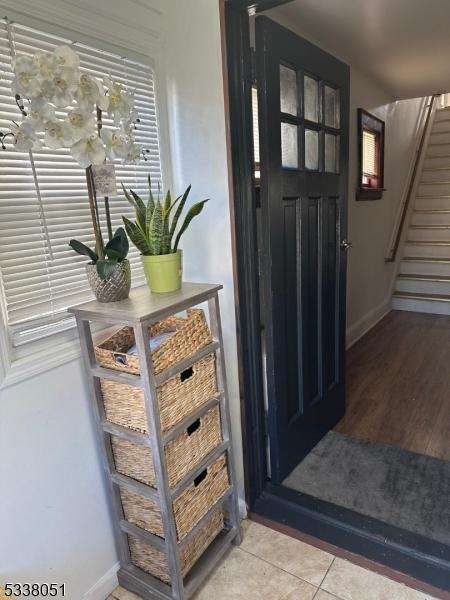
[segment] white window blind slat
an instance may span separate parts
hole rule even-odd
[[[75,238],[94,247],[91,219],[87,195],[85,173],[72,158],[68,149],[54,150],[43,148],[33,153],[51,251],[48,244],[27,152],[15,152],[8,143],[7,150],[0,152],[0,267],[9,328],[13,345],[17,346],[67,328],[73,322],[66,310],[68,306],[87,300],[92,297],[87,281],[85,269],[86,258],[75,254],[68,246],[69,239]],[[80,70],[99,78],[109,76],[135,91],[135,106],[140,118],[135,137],[137,143],[148,150],[147,161],[142,161],[137,165],[121,165],[119,161],[115,161],[118,190],[121,183],[148,198],[147,176],[151,175],[154,194],[162,180],[155,95],[154,75],[152,67],[77,42],[74,47],[80,57]],[[12,68],[5,20],[0,18],[0,131],[9,130],[12,120],[21,121],[21,116],[11,92]],[[17,24],[12,24],[16,54],[33,54],[38,50],[50,51],[62,44],[73,44],[68,40]],[[132,209],[123,196],[110,197],[110,205],[113,229],[122,225],[121,215],[133,217]],[[129,257],[132,268],[133,285],[140,285],[145,281],[137,249],[130,245]],[[111,127],[113,123],[106,112],[103,116],[103,128]],[[104,218],[104,205],[100,197],[99,207]],[[57,116],[62,117],[67,113],[57,110]],[[107,239],[104,222],[103,236]]]
[[[367,130],[363,130],[363,174],[368,177],[377,175],[377,135],[372,132]]]

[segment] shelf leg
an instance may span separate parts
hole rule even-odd
[[[222,393],[220,403],[221,422],[223,439],[229,442],[229,447],[227,451],[228,457],[228,464],[229,480],[234,486],[234,491],[228,502],[231,523],[232,527],[236,528],[237,533],[233,543],[238,546],[241,542],[240,520],[237,491],[235,467],[233,449],[229,407],[229,399],[224,358],[223,343],[219,301],[218,294],[216,293],[208,301],[211,333],[214,339],[219,342],[219,347],[216,351],[216,370],[219,389]]]
[[[141,361],[141,376],[143,387],[146,413],[149,429],[151,433],[151,447],[157,487],[160,499],[160,507],[163,524],[166,547],[166,554],[168,562],[173,596],[174,600],[185,600],[185,596],[181,563],[180,551],[178,543],[172,502],[167,472],[157,395],[153,365],[149,344],[149,337],[148,326],[141,324],[134,328],[138,354],[146,359]]]

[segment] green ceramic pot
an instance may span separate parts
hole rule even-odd
[[[171,292],[180,289],[182,276],[182,251],[178,250],[177,252],[163,255],[141,256],[147,283],[152,292],[161,293]]]

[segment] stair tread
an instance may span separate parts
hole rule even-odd
[[[409,239],[405,242],[408,244],[424,246],[450,246],[450,241],[446,240],[413,240]]]
[[[437,225],[436,223],[432,223],[429,225],[425,224],[417,225],[410,225],[409,228],[412,229],[450,229],[450,224],[446,225]]]
[[[435,294],[415,292],[403,292],[395,291],[393,295],[394,297],[401,298],[417,299],[426,300],[441,301],[450,302],[450,295],[442,294]]]
[[[450,282],[450,276],[440,275],[417,274],[399,273],[397,277],[400,279],[404,279],[422,281],[445,282]]]
[[[438,257],[422,257],[404,256],[402,260],[412,262],[430,262],[449,263],[450,265],[450,258]]]

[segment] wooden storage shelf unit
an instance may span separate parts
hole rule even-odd
[[[146,599],[185,600],[192,595],[230,545],[240,543],[240,530],[231,437],[218,293],[222,286],[185,283],[180,291],[161,295],[153,294],[145,287],[134,289],[127,300],[108,304],[93,301],[69,309],[75,314],[79,332],[86,377],[90,387],[105,467],[107,472],[115,521],[114,528],[120,562],[119,581],[122,586]],[[149,328],[159,321],[208,301],[211,340],[205,338],[204,347],[155,374],[149,342]],[[199,406],[195,406],[174,425],[163,430],[158,399],[158,387],[205,358],[214,355],[217,393],[207,399]],[[139,361],[139,375],[98,365],[90,325],[95,321],[131,328],[136,344]],[[220,438],[208,445],[189,470],[183,467],[171,486],[165,452],[191,427],[194,432],[204,418],[208,419],[218,409],[220,418]],[[148,431],[138,431],[107,420],[102,395],[101,380],[141,388]],[[140,445],[140,456],[149,456],[154,470],[154,487],[117,470],[112,443],[113,439],[121,449]],[[141,497],[140,505],[146,509],[156,506],[157,523],[156,534],[130,510],[134,520],[147,528],[126,520],[121,497],[130,502],[137,496]],[[184,520],[182,536],[177,534],[180,523],[175,514],[191,496],[196,503],[192,522]],[[199,506],[199,492],[202,480],[218,494]],[[151,575],[154,562],[160,564],[157,576]],[[216,485],[212,479],[217,471],[222,479]],[[226,464],[225,475],[220,468],[225,460]]]

